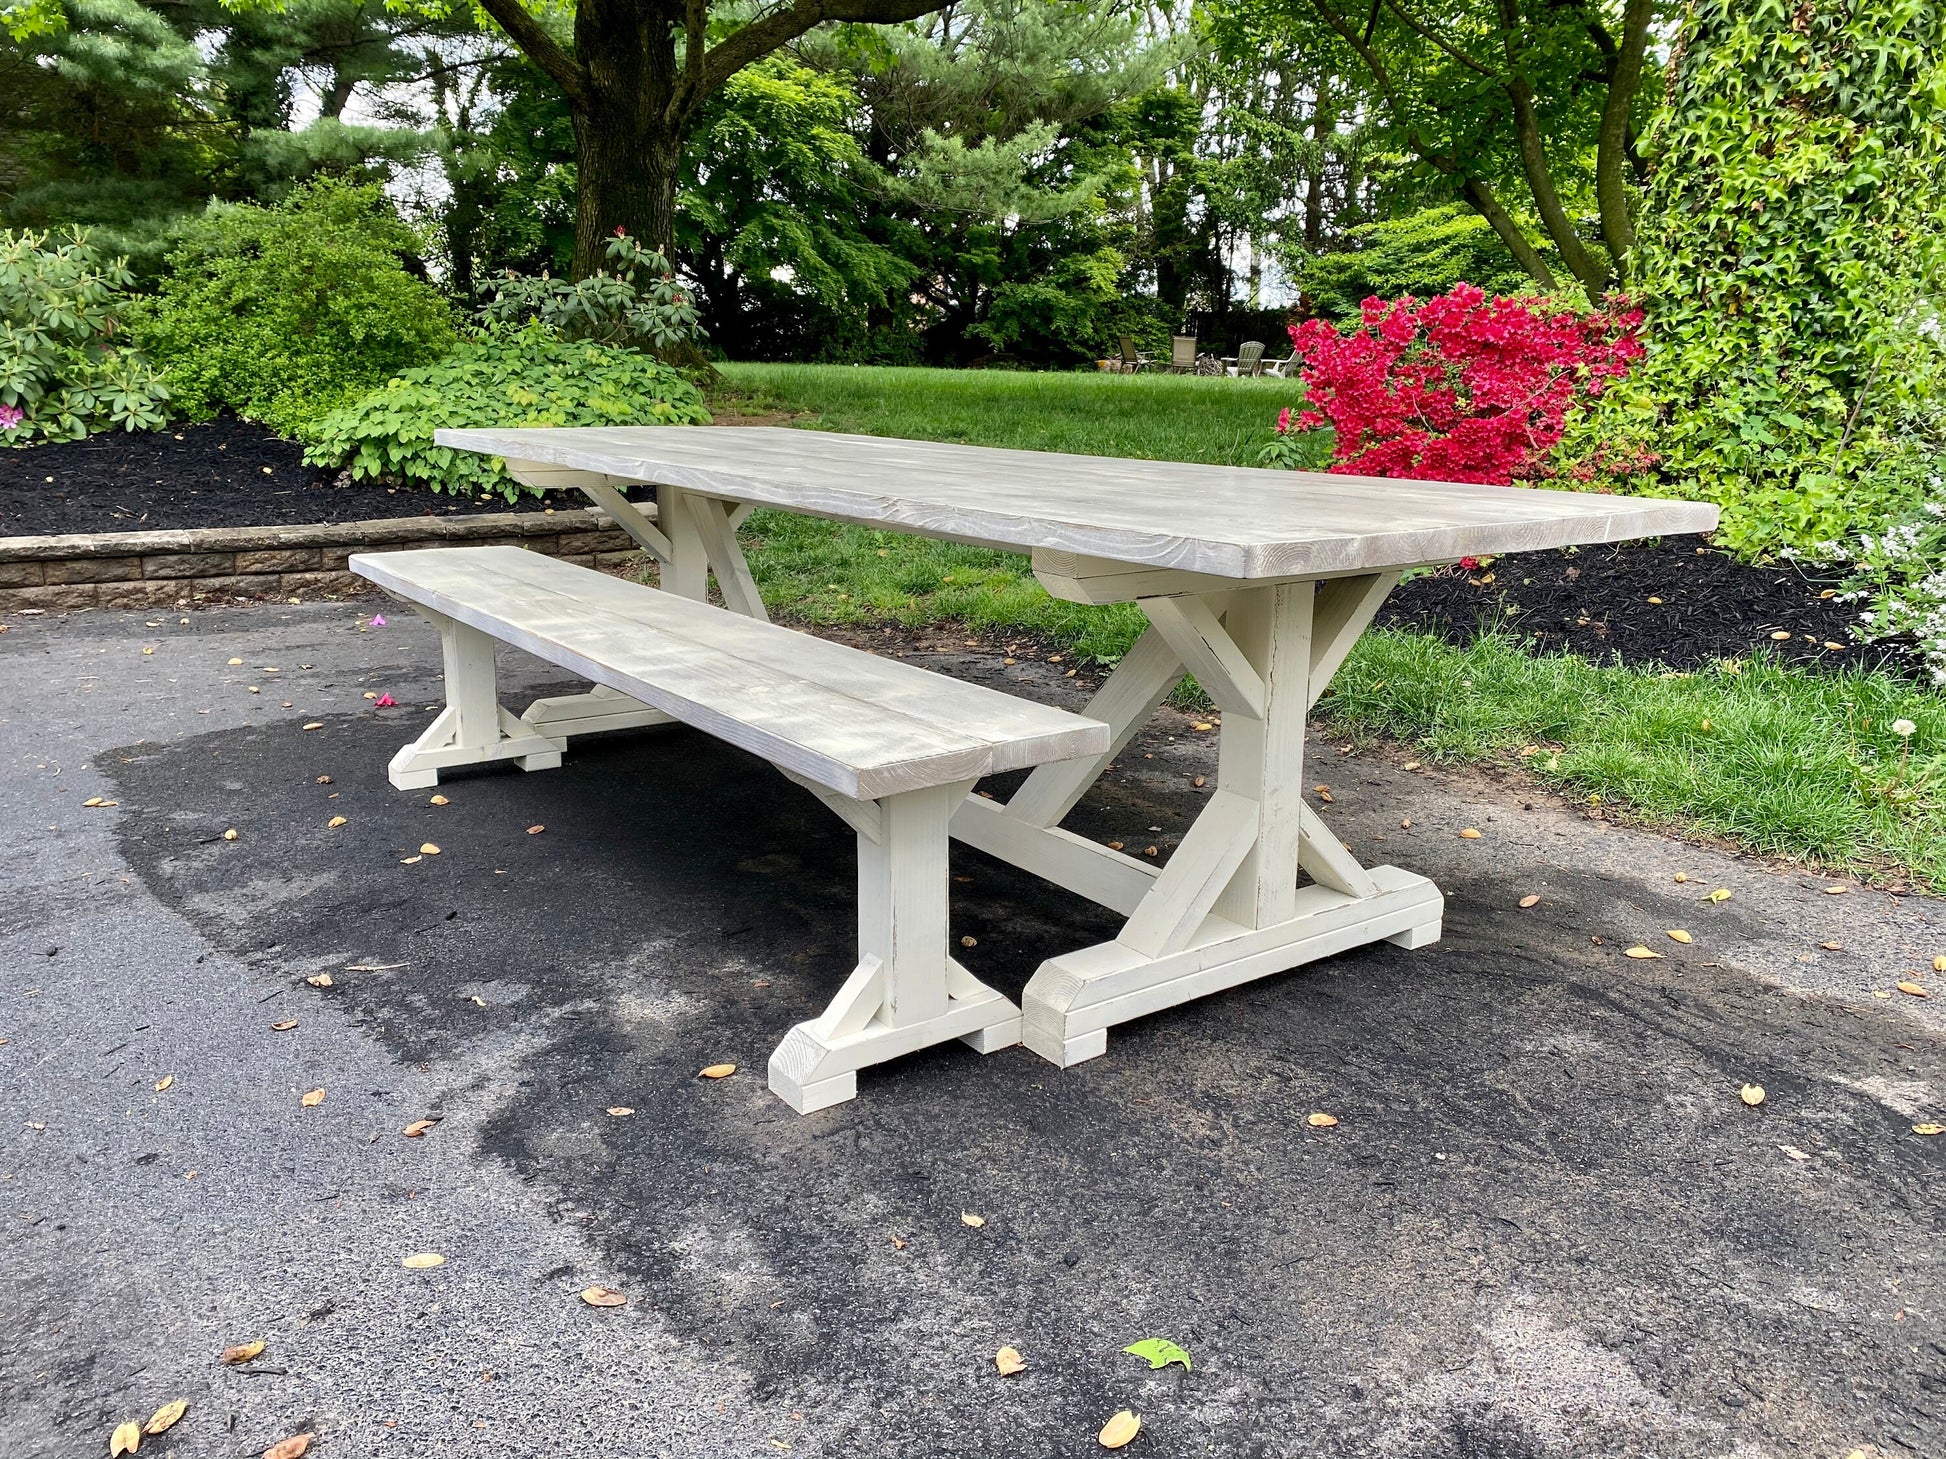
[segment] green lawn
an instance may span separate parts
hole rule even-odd
[[[1340,672],[1322,708],[1335,733],[1398,740],[1422,758],[1461,761],[1517,756],[1539,779],[1676,828],[1734,838],[1757,851],[1946,888],[1946,696],[1880,674],[1810,674],[1758,659],[1690,676],[1595,665],[1570,656],[1536,655],[1511,639],[1489,638],[1462,650],[1418,633],[1372,632]],[[799,424],[827,429],[1118,455],[1249,463],[1267,430],[1249,435],[1251,420],[1288,402],[1295,388],[1271,382],[795,366],[730,366],[731,404],[813,412]],[[1033,631],[1097,661],[1113,662],[1141,629],[1140,611],[1128,606],[1093,608],[1050,599],[1018,556],[775,513],[756,513],[746,528],[753,568],[769,602],[806,623],[963,621],[979,629]],[[1891,730],[1901,719],[1916,726],[1908,738]]]

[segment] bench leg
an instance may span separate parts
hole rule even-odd
[[[388,765],[388,779],[400,790],[436,786],[441,769],[512,758],[526,771],[559,766],[565,740],[540,733],[502,708],[497,701],[493,639],[481,631],[423,607],[417,609],[441,634],[447,704],[426,731],[396,754]]]
[[[858,830],[859,962],[823,1015],[792,1027],[769,1061],[769,1088],[802,1114],[853,1098],[857,1070],[957,1037],[984,1054],[1021,1041],[1019,1006],[973,977],[948,955],[948,821],[970,788],[970,782],[900,794],[870,803],[849,802],[820,789],[817,793]]]

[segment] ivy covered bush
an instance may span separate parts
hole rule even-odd
[[[419,243],[377,188],[326,179],[299,189],[277,207],[217,203],[177,232],[157,295],[131,316],[137,336],[166,372],[167,384],[183,417],[205,421],[226,408],[288,436],[307,438],[318,420],[406,369],[436,360],[457,342],[450,306],[433,284],[407,270]]]
[[[440,446],[433,439],[437,429],[706,424],[710,419],[700,390],[679,371],[634,348],[564,337],[540,323],[516,329],[493,328],[432,364],[405,370],[375,392],[319,421],[305,459],[319,465],[348,464],[355,478],[377,477],[468,494],[495,492],[512,501],[525,489],[507,475],[500,460]]]
[[[1672,61],[1668,106],[1649,142],[1655,169],[1642,208],[1633,289],[1647,313],[1646,358],[1568,433],[1563,460],[1596,464],[1595,485],[1712,500],[1724,509],[1718,540],[1748,555],[1807,550],[1915,518],[1946,452],[1946,361],[1938,310],[1946,288],[1946,11],[1930,0],[1861,0],[1848,6],[1799,4],[1796,0],[1697,0],[1684,17]]]
[[[78,230],[55,242],[48,233],[0,231],[0,440],[74,439],[100,429],[154,429],[162,426],[168,392],[149,363],[127,344],[119,322],[125,291],[132,280],[125,258],[102,258],[89,245],[86,233]]]

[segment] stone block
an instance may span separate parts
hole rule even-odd
[[[364,580],[347,570],[284,573],[278,578],[277,589],[282,596],[304,596],[339,595],[358,592],[371,586]]]
[[[21,561],[17,562],[0,562],[0,588],[40,586],[43,582],[43,564],[38,561]]]
[[[180,594],[197,600],[217,598],[249,598],[276,595],[279,579],[274,575],[234,575],[225,577],[185,580],[176,584]]]
[[[187,596],[191,583],[185,580],[151,580],[133,582],[103,583],[97,588],[97,602],[102,608],[149,609],[173,605]]]
[[[558,549],[561,555],[593,553],[604,550],[612,550],[605,541],[610,534],[597,530],[564,532],[558,536]]]
[[[319,569],[327,571],[335,571],[344,570],[352,553],[358,551],[375,549],[363,549],[356,546],[347,547],[326,547],[320,549]]]
[[[228,552],[199,552],[195,553],[176,553],[147,556],[142,559],[143,577],[153,579],[175,579],[226,576],[235,573],[235,554]]]
[[[595,554],[595,567],[605,571],[615,571],[632,569],[639,564],[644,555],[638,550],[622,552],[602,552]]]
[[[317,571],[320,566],[320,550],[313,547],[273,550],[240,551],[236,555],[236,571],[240,574],[275,573],[279,574]]]
[[[90,558],[51,559],[43,564],[43,582],[50,585],[132,581],[142,578],[141,558],[134,557]]]
[[[22,609],[47,609],[51,610],[92,607],[96,604],[98,585],[91,583],[82,584],[41,586],[0,589],[0,612],[15,611]]]

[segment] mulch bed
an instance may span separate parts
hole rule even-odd
[[[146,433],[104,432],[79,441],[47,443],[0,452],[0,536],[291,525],[541,509],[542,500],[530,494],[511,504],[498,497],[475,499],[349,480],[341,470],[304,465],[301,446],[255,424],[228,419]]]
[[[1764,650],[1797,665],[1827,669],[1864,664],[1902,674],[1920,674],[1915,656],[1895,640],[1861,648],[1849,638],[1858,606],[1837,601],[1838,579],[1784,563],[1751,565],[1706,545],[1701,537],[1683,537],[1505,557],[1473,572],[1452,568],[1414,578],[1397,589],[1381,615],[1380,623],[1429,631],[1460,645],[1496,625],[1545,652],[1574,652],[1591,660],[1690,669]]]

